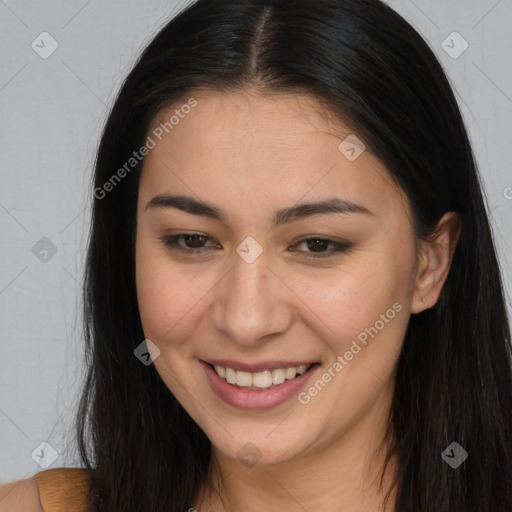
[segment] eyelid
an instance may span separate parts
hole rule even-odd
[[[303,251],[296,249],[289,250],[291,252],[299,252],[304,258],[316,259],[327,258],[346,253],[351,250],[353,243],[346,241],[337,241],[323,235],[304,235],[303,237],[293,242],[293,247],[312,240],[316,240],[323,241],[334,247],[334,250],[318,253]],[[164,244],[167,247],[171,250],[186,254],[195,257],[201,256],[206,253],[211,252],[211,246],[196,248],[197,249],[178,246],[178,242],[186,237],[196,235],[211,241],[212,238],[202,233],[196,232],[183,232],[177,234],[158,237]]]

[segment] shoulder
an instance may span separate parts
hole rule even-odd
[[[74,512],[89,512],[91,499],[91,483],[88,471],[81,468],[62,468],[57,468],[47,469],[35,474],[34,477],[37,483],[41,505],[44,511],[59,510],[71,510]]]
[[[39,497],[39,491],[37,483],[34,477],[0,485],[0,510],[4,510],[12,512],[43,512]]]
[[[45,470],[35,474],[32,478],[21,480],[0,485],[0,511],[19,512],[42,512],[52,510],[72,510],[76,512],[90,512],[90,504],[91,484],[89,474],[85,469],[77,468],[55,468]]]

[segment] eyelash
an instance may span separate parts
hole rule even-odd
[[[160,237],[166,247],[174,251],[196,256],[209,250],[210,249],[202,247],[194,249],[182,247],[178,245],[179,241],[189,237],[197,236],[207,240],[210,238],[205,235],[194,233],[180,233],[182,234]],[[305,257],[314,259],[327,258],[339,253],[347,253],[353,245],[350,243],[340,243],[327,238],[317,237],[304,238],[295,244],[299,245],[305,242],[316,241],[321,241],[333,246],[334,250],[323,253],[309,253],[305,252]]]

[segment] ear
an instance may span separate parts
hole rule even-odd
[[[421,242],[418,268],[412,303],[411,313],[416,314],[434,306],[438,300],[449,272],[454,253],[460,236],[461,228],[460,216],[455,212],[447,212],[440,220],[433,235],[426,241]]]

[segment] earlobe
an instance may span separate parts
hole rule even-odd
[[[434,306],[439,298],[450,269],[456,247],[460,237],[461,229],[460,216],[455,212],[447,212],[441,219],[428,241],[423,241],[421,245],[418,269],[412,304],[411,313],[416,314]]]

